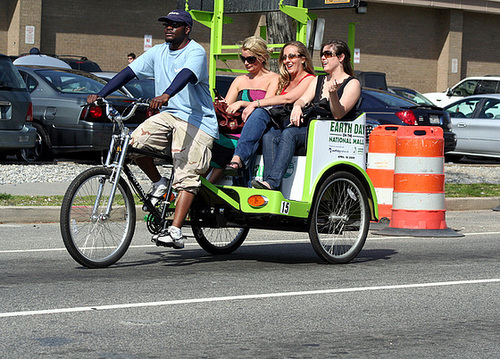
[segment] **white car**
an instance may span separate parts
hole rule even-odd
[[[467,96],[482,94],[500,93],[500,77],[496,76],[480,76],[476,77],[468,77],[462,80],[454,86],[448,89],[444,92],[424,93],[423,95],[433,102],[437,106],[444,107]]]

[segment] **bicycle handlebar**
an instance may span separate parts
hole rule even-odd
[[[135,113],[138,107],[150,106],[150,100],[138,99],[134,101],[132,107],[127,115],[123,115],[118,112],[112,105],[109,101],[103,98],[99,98],[93,103],[97,106],[104,104],[105,106],[106,115],[110,120],[115,121],[125,121],[131,118]]]

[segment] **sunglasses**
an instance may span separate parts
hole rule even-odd
[[[288,58],[288,59],[292,60],[292,59],[301,57],[304,55],[298,54],[292,54],[294,53],[290,54],[286,55],[286,54],[281,57],[281,60],[284,61]]]
[[[330,58],[336,56],[337,56],[337,54],[331,51],[327,50],[328,51],[324,51],[320,53],[320,57]]]
[[[170,22],[166,22],[163,24],[165,28],[168,27],[177,28],[187,25],[183,22],[169,21]]]
[[[241,55],[240,54],[240,58],[243,63],[248,62],[249,64],[253,64],[257,61],[257,57],[255,56],[251,56],[245,57]]]

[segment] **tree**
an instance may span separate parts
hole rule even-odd
[[[275,11],[266,13],[267,35],[269,44],[283,44],[287,42],[295,40],[296,33],[294,20],[290,17],[280,11]],[[279,72],[278,61],[274,58],[270,63],[270,69],[275,72]]]

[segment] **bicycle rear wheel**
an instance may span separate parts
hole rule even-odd
[[[365,243],[368,232],[370,215],[366,192],[360,181],[353,174],[346,172],[338,172],[331,175],[323,182],[313,205],[309,231],[310,240],[315,251],[321,258],[330,263],[347,263],[357,256]]]
[[[249,231],[249,228],[235,228],[229,227],[217,228],[203,227],[192,225],[192,231],[197,242],[204,250],[211,254],[219,255],[222,254],[228,254],[233,252],[240,247],[246,238]]]
[[[129,187],[124,179],[120,177],[112,204],[112,208],[108,218],[104,215],[110,196],[112,185],[109,181],[112,171],[102,167],[96,167],[85,171],[78,175],[70,185],[64,197],[61,209],[60,222],[61,232],[65,246],[72,257],[79,263],[90,268],[97,268],[106,267],[118,261],[125,253],[129,246],[135,230],[136,213],[134,199]],[[96,199],[101,189],[100,200],[96,204]]]

